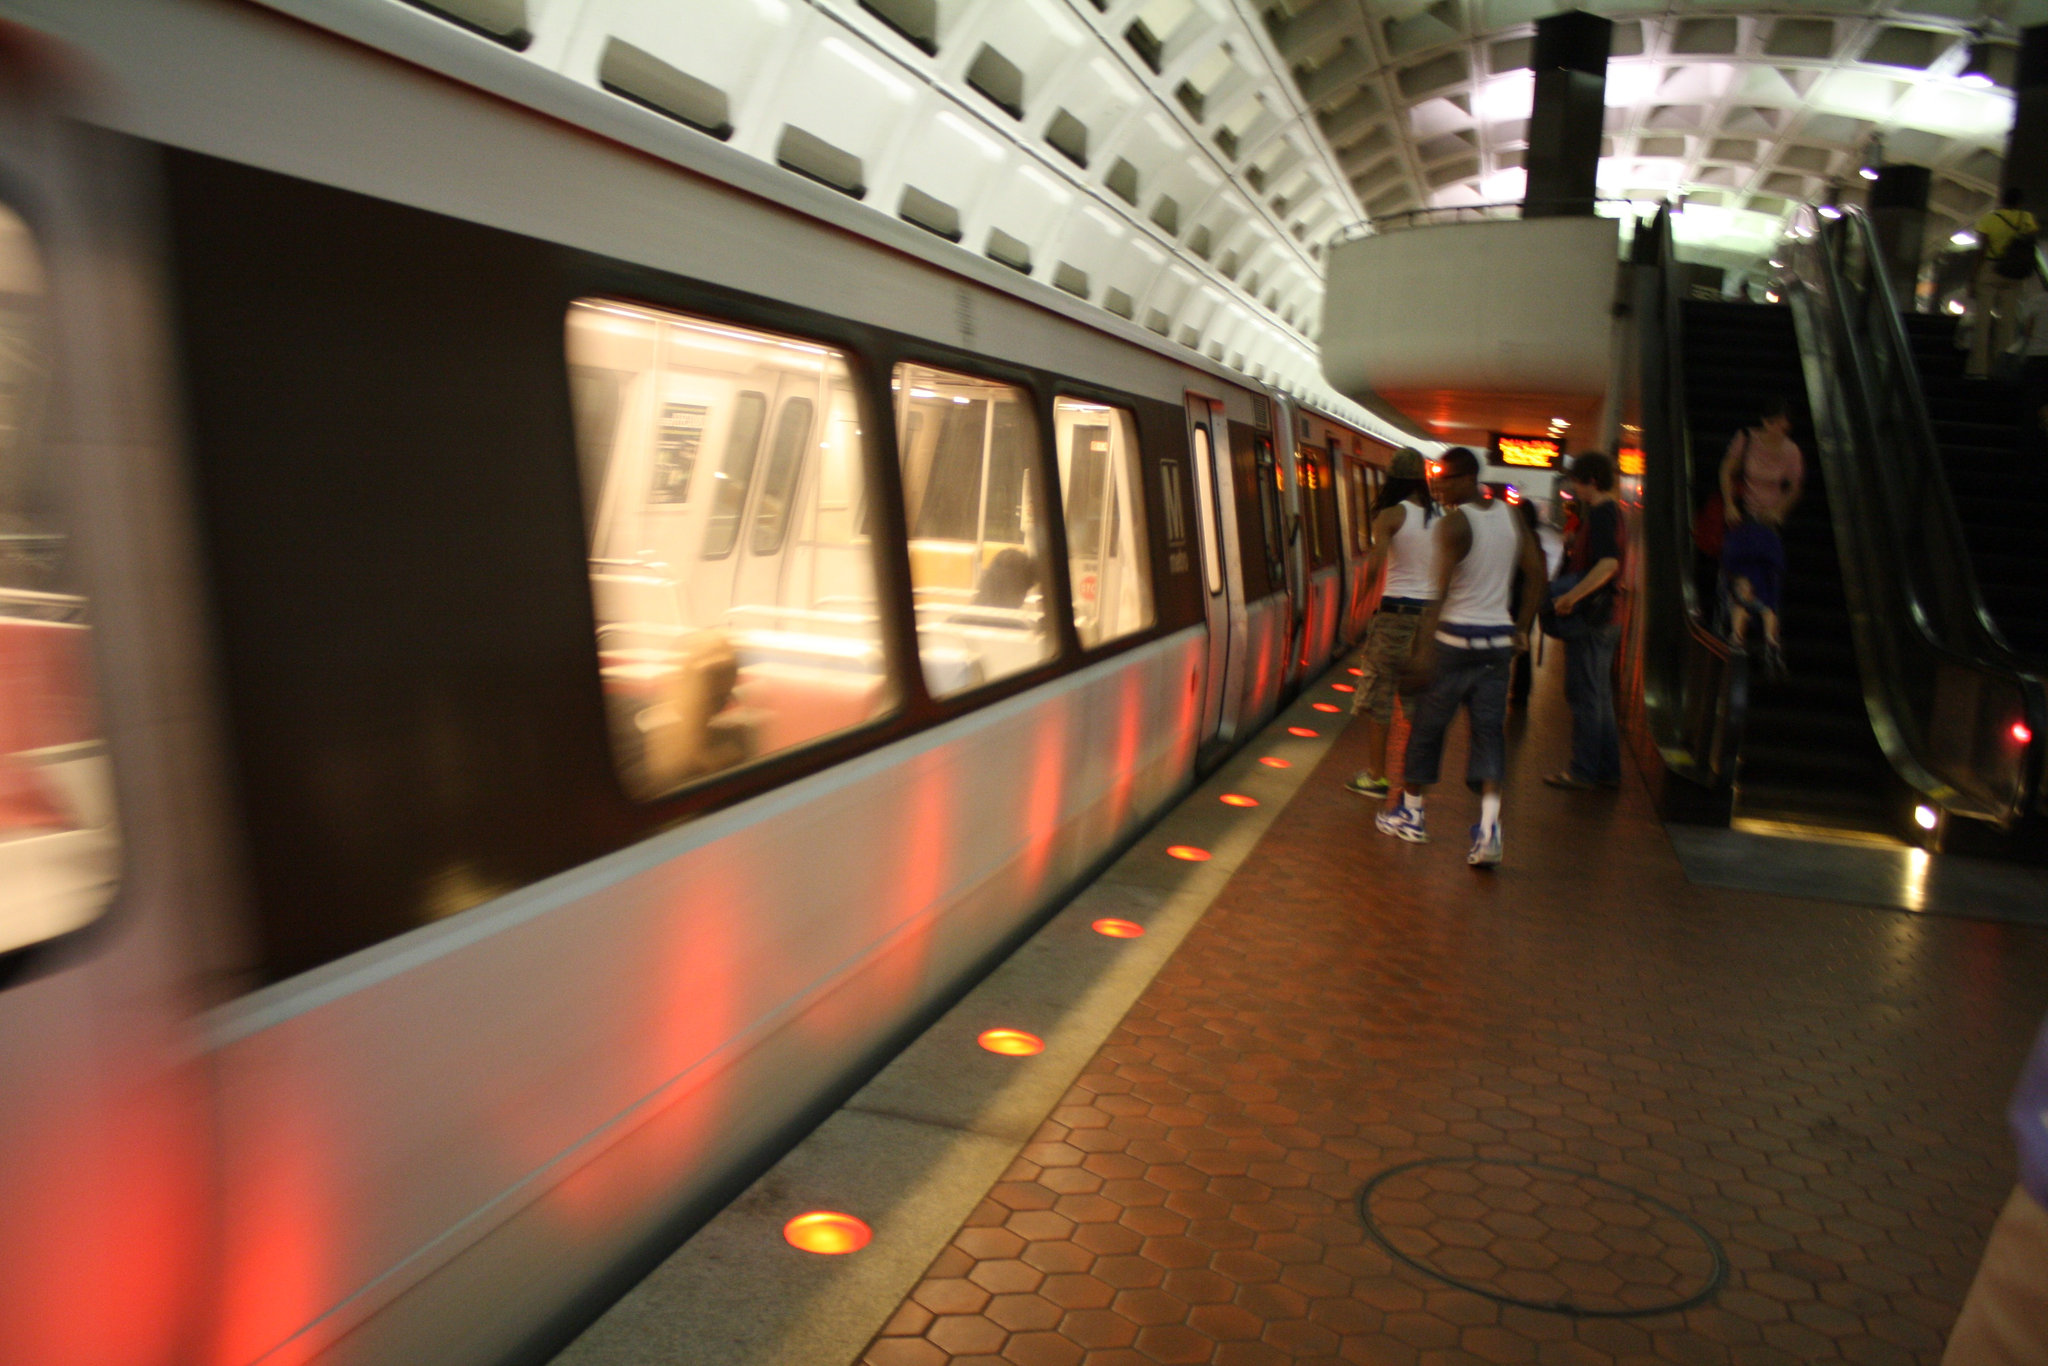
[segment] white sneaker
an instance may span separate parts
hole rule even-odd
[[[1380,812],[1376,818],[1376,827],[1381,833],[1394,836],[1404,841],[1419,844],[1429,842],[1423,811],[1419,808],[1410,808],[1403,802]]]
[[[1475,824],[1471,829],[1472,844],[1468,853],[1468,864],[1475,868],[1491,869],[1502,863],[1503,851],[1500,826],[1496,823],[1489,832],[1482,834],[1482,827]]]

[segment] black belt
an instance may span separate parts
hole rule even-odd
[[[1430,604],[1426,601],[1402,599],[1389,600],[1383,599],[1377,609],[1377,613],[1397,615],[1419,615],[1426,611]]]

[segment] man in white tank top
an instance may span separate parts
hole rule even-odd
[[[1400,801],[1378,815],[1377,828],[1409,842],[1427,843],[1423,797],[1438,778],[1444,740],[1450,724],[1462,706],[1470,716],[1466,783],[1481,795],[1480,819],[1473,827],[1468,864],[1489,869],[1501,862],[1500,787],[1505,765],[1505,726],[1510,665],[1516,651],[1527,648],[1528,630],[1545,588],[1541,556],[1522,521],[1505,502],[1479,499],[1479,459],[1470,449],[1454,448],[1443,455],[1435,491],[1446,508],[1433,533],[1438,556],[1436,600],[1421,614],[1410,671],[1431,681],[1413,717],[1404,763],[1404,789]],[[1517,572],[1524,578],[1520,610],[1510,613],[1511,592]]]
[[[1435,553],[1432,536],[1433,506],[1430,502],[1424,456],[1412,448],[1404,448],[1393,457],[1371,521],[1372,547],[1362,574],[1368,585],[1383,564],[1386,572],[1378,607],[1368,626],[1362,656],[1363,674],[1353,700],[1353,712],[1364,716],[1368,748],[1367,765],[1347,783],[1348,791],[1383,800],[1390,792],[1385,760],[1400,676],[1407,667],[1418,624],[1436,589]]]

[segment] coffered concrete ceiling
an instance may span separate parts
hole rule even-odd
[[[1804,0],[1799,4],[1687,3],[1682,0],[1588,0],[1579,6],[1615,21],[1599,182],[1601,195],[1646,201],[1685,195],[1681,234],[1708,255],[1737,259],[1766,255],[1791,207],[1835,193],[1844,204],[1860,200],[1866,183],[1859,175],[1873,135],[1881,136],[1884,159],[1933,169],[1929,238],[1942,239],[1992,205],[2014,103],[2009,89],[1964,75],[1973,31],[2010,43],[2019,26],[2048,23],[2048,0]],[[1262,0],[1263,17],[1367,215],[1381,221],[1411,210],[1520,200],[1533,76],[1528,68],[1536,19],[1572,5],[1536,0]],[[1993,73],[2009,84],[2014,51],[2005,48]]]

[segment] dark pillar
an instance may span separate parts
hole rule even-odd
[[[1881,165],[1878,178],[1871,187],[1868,204],[1873,230],[1898,306],[1905,311],[1916,311],[1916,292],[1926,230],[1931,173],[1925,166],[1902,165]]]
[[[1604,82],[1613,24],[1604,18],[1577,10],[1538,19],[1533,50],[1534,93],[1529,130],[1523,217],[1593,215],[1604,114]]]
[[[2048,212],[2048,25],[2022,29],[2015,84],[2016,108],[2001,176],[2002,187],[2018,186],[2022,190],[2025,206],[2038,216]]]

